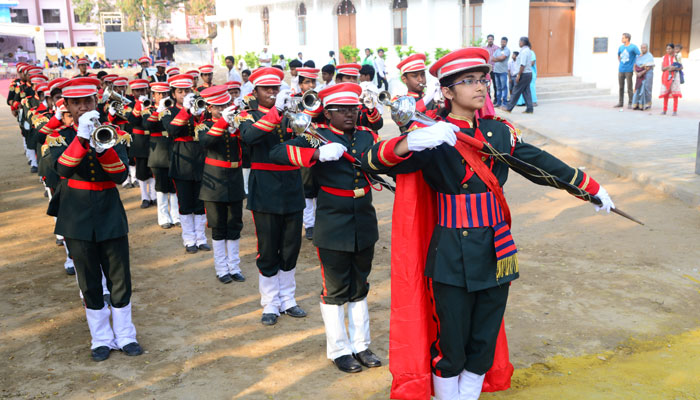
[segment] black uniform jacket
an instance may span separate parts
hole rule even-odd
[[[174,179],[194,181],[201,181],[203,172],[204,159],[205,155],[202,147],[199,142],[195,132],[196,121],[189,111],[176,105],[163,111],[160,115],[161,121],[169,136],[173,141],[172,153],[170,158],[169,173],[170,177]]]
[[[217,120],[208,119],[198,125],[196,129],[201,144],[204,148],[206,153],[202,183],[200,191],[200,199],[204,201],[221,202],[233,202],[242,201],[245,197],[241,167],[241,154],[240,135],[239,131],[229,132],[229,124],[222,118]]]
[[[147,166],[151,168],[169,168],[170,162],[170,158],[172,151],[172,141],[160,120],[158,112],[152,109],[141,110],[142,125],[149,133],[149,153]]]
[[[150,139],[148,130],[144,125],[142,114],[142,104],[137,100],[134,106],[126,115],[128,122],[131,127],[132,139],[131,147],[128,154],[132,157],[141,158],[148,158],[150,150],[149,143]]]

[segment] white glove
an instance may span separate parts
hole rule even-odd
[[[347,150],[345,146],[339,143],[334,142],[323,145],[319,147],[319,161],[321,162],[336,161],[340,159]]]
[[[238,97],[233,100],[233,105],[236,107],[240,107],[242,102],[242,97]]]
[[[158,106],[157,111],[159,114],[165,110],[166,108],[165,103],[168,98],[164,98],[162,99],[161,99]]]
[[[601,211],[599,210],[604,210],[608,213],[610,213],[610,210],[616,208],[610,197],[608,193],[604,187],[600,186],[597,194],[596,195],[603,203],[599,206],[595,205],[596,212]]]
[[[92,148],[94,148],[97,153],[102,153],[108,149],[103,147],[98,143],[94,141],[95,140],[91,138],[89,143]]]
[[[289,101],[291,93],[291,89],[286,89],[278,92],[277,96],[276,94],[275,107],[280,111],[286,109],[284,108],[289,106]]]
[[[55,111],[54,116],[58,121],[61,121],[62,119],[62,112],[60,107],[56,107]]]
[[[188,109],[192,108],[192,107],[194,104],[194,100],[195,96],[194,93],[190,93],[186,95],[183,101],[183,108]]]
[[[95,124],[93,119],[99,119],[99,112],[95,110],[84,113],[78,120],[78,125],[77,136],[87,140],[91,140],[91,134],[95,128]]]
[[[195,116],[200,116],[206,109],[204,108],[200,108],[202,109],[196,109],[192,110],[192,115]]]
[[[437,83],[430,85],[426,86],[426,87],[424,91],[424,97],[423,95],[424,103],[426,104],[434,100],[435,96],[439,89],[439,83]]]
[[[236,114],[236,106],[234,105],[228,107],[221,112],[222,118],[223,118],[227,121],[231,121],[232,116]]]
[[[116,112],[116,110],[113,105],[110,104],[108,111],[111,116],[115,116]]]
[[[451,146],[455,146],[457,139],[455,133],[459,131],[459,127],[453,124],[441,121],[431,126],[414,130],[407,135],[407,143],[409,151],[420,151],[437,147],[444,143],[446,143]]]
[[[146,100],[148,100],[148,96],[144,95],[141,95],[138,99],[138,101],[142,103]]]
[[[28,121],[25,120],[23,124],[23,126],[25,130],[29,130],[31,127]]]

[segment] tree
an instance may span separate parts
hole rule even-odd
[[[78,17],[80,23],[99,22],[95,20],[99,12],[109,12],[115,10],[115,5],[107,0],[99,0],[96,2],[93,0],[72,0],[73,8],[74,12]]]
[[[155,48],[156,40],[161,36],[160,29],[162,21],[170,18],[172,8],[177,9],[184,3],[180,0],[117,0],[117,6],[123,15],[123,28],[127,31],[141,31],[149,46],[151,53]]]

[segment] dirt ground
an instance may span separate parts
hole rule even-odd
[[[297,271],[297,299],[310,315],[302,320],[282,316],[275,327],[262,327],[255,264],[256,246],[250,214],[245,213],[241,246],[242,266],[247,282],[224,285],[215,280],[212,252],[185,255],[178,229],[163,230],[157,226],[155,208],[140,209],[139,189],[120,190],[130,224],[134,320],[145,355],[131,358],[114,351],[107,362],[92,363],[89,352],[90,338],[75,279],[63,271],[64,250],[54,244],[53,220],[45,214],[47,202],[36,176],[29,174],[15,122],[4,105],[0,109],[0,340],[0,398],[211,399],[388,399],[391,380],[388,364],[390,286],[389,267],[392,194],[382,192],[375,195],[380,227],[369,296],[373,349],[384,361],[385,366],[351,375],[338,372],[325,357],[325,337],[318,304],[322,276],[312,243],[304,240]],[[536,186],[514,174],[506,187],[514,221],[513,234],[520,251],[521,278],[513,283],[506,319],[511,358],[516,370],[511,391],[482,396],[486,399],[609,399],[700,399],[700,271],[700,212],[657,192],[590,167],[586,170],[604,184],[619,207],[647,223],[642,227],[615,215],[596,215],[591,207],[563,192]],[[539,143],[573,165],[580,166],[569,152]]]

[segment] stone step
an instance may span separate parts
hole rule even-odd
[[[580,77],[572,76],[563,76],[559,77],[538,77],[537,80],[538,83],[542,82],[547,84],[551,83],[555,84],[560,83],[570,83],[581,82],[581,78]]]
[[[552,83],[542,83],[538,80],[536,83],[537,91],[540,92],[555,92],[562,91],[579,90],[596,88],[596,83],[591,83],[579,82],[554,84]]]
[[[552,91],[548,91],[540,92],[538,88],[537,95],[537,99],[554,99],[561,98],[582,97],[601,96],[605,96],[610,95],[610,89],[586,88],[588,89],[570,90]]]

